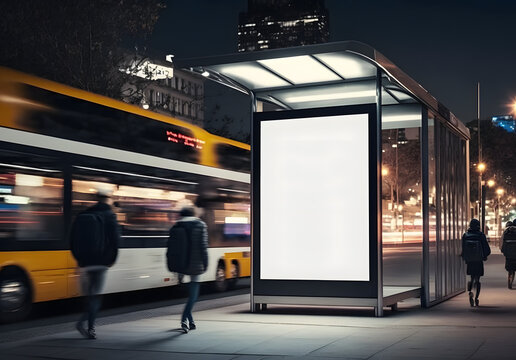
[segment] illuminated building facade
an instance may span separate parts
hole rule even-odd
[[[202,76],[197,76],[179,69],[174,69],[172,62],[172,56],[168,55],[166,61],[160,61],[155,59],[132,57],[120,67],[121,71],[133,76],[124,86],[122,90],[123,100],[127,102],[137,104],[147,109],[166,115],[176,117],[198,126],[204,127],[204,82]]]
[[[516,122],[512,115],[506,115],[502,116],[493,116],[492,118],[492,122],[494,125],[502,128],[508,132],[513,133],[515,132],[515,128]]]
[[[329,42],[329,16],[323,0],[248,0],[248,11],[240,14],[238,29],[238,51],[243,52],[315,44]]]

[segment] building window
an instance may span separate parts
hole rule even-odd
[[[151,105],[155,105],[154,96],[154,90],[150,89],[149,92],[149,100],[151,103]]]

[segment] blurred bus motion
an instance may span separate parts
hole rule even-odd
[[[98,188],[110,188],[113,192],[113,209],[121,226],[122,234],[119,257],[106,278],[105,293],[120,292],[175,285],[181,280],[166,269],[165,250],[169,230],[178,217],[180,207],[191,202],[198,205],[209,228],[209,268],[200,281],[214,281],[219,291],[234,286],[237,278],[250,275],[250,146],[210,134],[204,130],[180,120],[144,110],[139,107],[0,67],[0,321],[15,321],[27,316],[32,303],[79,296],[78,269],[69,249],[68,231],[75,215],[95,202],[95,193]]]

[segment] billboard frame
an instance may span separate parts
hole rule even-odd
[[[380,210],[378,206],[378,184],[380,173],[380,161],[378,153],[379,143],[377,103],[367,104],[307,109],[291,110],[253,113],[252,138],[252,172],[251,176],[252,202],[252,269],[251,311],[259,310],[259,304],[273,303],[290,304],[325,305],[378,306],[377,298],[384,296],[377,290],[381,287],[381,271],[379,271],[378,257],[380,256],[378,244],[378,214]],[[369,245],[369,281],[321,280],[266,280],[260,278],[261,241],[260,236],[260,225],[261,191],[260,187],[261,163],[261,125],[263,121],[280,120],[291,120],[330,116],[368,114],[368,175],[369,207],[368,211]],[[313,259],[316,264],[318,259]]]

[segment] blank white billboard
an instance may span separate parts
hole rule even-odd
[[[369,191],[368,114],[361,114],[315,117],[261,121],[260,129],[260,280],[310,280],[369,281]]]

